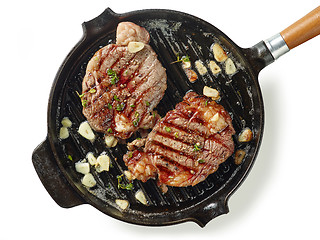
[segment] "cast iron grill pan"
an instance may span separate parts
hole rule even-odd
[[[108,215],[126,222],[144,225],[165,225],[188,221],[193,221],[203,226],[215,217],[228,212],[227,200],[245,178],[253,163],[260,145],[263,129],[264,112],[261,94],[257,79],[257,75],[263,66],[257,64],[256,68],[249,67],[249,60],[243,55],[253,50],[244,50],[240,48],[218,29],[206,22],[193,16],[184,13],[168,10],[145,10],[132,12],[124,14],[116,14],[108,9],[99,16],[83,25],[84,35],[64,61],[57,74],[51,90],[48,109],[48,137],[35,151],[33,155],[33,162],[41,180],[55,201],[62,207],[70,207],[84,203],[88,203]],[[247,154],[241,165],[234,164],[234,154],[222,164],[216,172],[208,176],[206,180],[193,187],[168,187],[168,192],[164,195],[157,185],[155,180],[150,180],[145,183],[137,180],[133,181],[134,190],[130,191],[118,188],[117,176],[121,175],[126,168],[121,158],[127,151],[125,142],[119,143],[115,148],[106,148],[103,138],[103,134],[97,133],[95,141],[91,142],[77,133],[79,124],[86,120],[82,113],[82,105],[77,93],[81,93],[81,85],[85,72],[87,63],[96,51],[110,43],[115,43],[115,33],[116,27],[120,21],[131,21],[147,29],[151,38],[150,45],[158,55],[159,60],[167,70],[168,82],[168,87],[164,96],[157,108],[160,115],[164,116],[168,111],[173,109],[177,103],[181,101],[186,92],[193,90],[200,94],[205,85],[218,89],[221,96],[220,104],[231,114],[234,127],[237,133],[234,137],[235,149],[244,149]],[[88,152],[93,152],[96,157],[105,151],[111,158],[112,166],[109,172],[98,173],[92,171],[98,186],[88,189],[81,184],[81,175],[75,171],[74,163],[85,158]],[[197,71],[194,65],[195,60],[201,60],[206,66],[209,60],[215,60],[210,48],[213,43],[219,43],[226,51],[229,57],[236,63],[237,72],[229,77],[223,69],[219,75],[213,75],[208,66],[208,73],[202,76]],[[190,56],[193,70],[197,72],[198,80],[192,84],[188,79],[180,63],[172,64],[176,59],[177,54]],[[62,140],[58,138],[61,121],[66,116],[73,122],[69,138]],[[251,142],[242,144],[237,141],[237,135],[244,127],[248,127],[253,131],[254,137]],[[134,194],[140,189],[144,192],[148,202],[148,207],[136,201]],[[115,199],[127,199],[131,205],[124,212],[115,203]],[[138,132],[127,141],[132,140],[139,136]],[[67,159],[69,155],[73,157],[73,161]],[[224,69],[224,64],[217,63]]]

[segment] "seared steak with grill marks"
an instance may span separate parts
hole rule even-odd
[[[157,58],[156,54],[148,44],[150,37],[146,29],[129,22],[123,22],[118,25],[117,32],[117,43],[108,45],[97,51],[87,65],[86,73],[82,83],[82,93],[81,98],[83,106],[83,113],[94,130],[125,139],[129,138],[132,134],[140,128],[148,129],[153,127],[159,116],[152,111],[162,99],[167,86],[166,81],[166,72]],[[135,53],[129,52],[127,44],[132,41],[145,43],[143,49]]]
[[[221,163],[225,161],[234,152],[234,143],[232,137],[235,131],[232,125],[232,119],[225,109],[214,101],[204,96],[199,96],[194,92],[190,92],[185,95],[184,100],[177,104],[174,110],[168,112],[165,117],[158,122],[148,136],[143,150],[136,150],[128,152],[124,157],[124,161],[130,170],[136,178],[144,182],[158,175],[158,179],[161,184],[180,187],[194,185],[206,179],[208,175],[216,171]]]

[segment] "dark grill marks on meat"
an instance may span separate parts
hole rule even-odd
[[[158,179],[160,183],[172,186],[185,186],[194,185],[206,179],[207,176],[217,170],[219,165],[227,159],[234,151],[234,145],[232,136],[235,132],[232,126],[232,119],[222,106],[204,96],[199,96],[193,92],[188,92],[184,98],[184,101],[176,105],[175,109],[168,112],[166,116],[158,122],[147,138],[145,147],[143,150],[144,158],[143,162],[149,161],[157,170]],[[134,169],[127,160],[126,154],[123,159],[129,168]]]
[[[148,129],[153,127],[159,116],[152,111],[162,98],[166,89],[166,75],[165,70],[159,62],[155,53],[147,43],[142,50],[136,53],[130,53],[127,46],[123,46],[116,44],[110,44],[97,51],[89,62],[82,85],[82,93],[83,113],[94,130],[98,131],[124,139],[129,138],[132,134],[140,128]],[[147,36],[145,32],[140,36]],[[140,26],[136,29],[142,29]],[[132,26],[131,22],[128,26]]]

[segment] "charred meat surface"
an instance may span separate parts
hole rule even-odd
[[[85,76],[82,83],[82,90],[81,99],[83,107],[83,113],[92,128],[97,131],[124,139],[128,138],[136,131],[140,128],[147,129],[152,128],[157,120],[157,116],[153,111],[162,98],[167,87],[166,82],[167,78],[165,70],[157,58],[156,54],[148,44],[150,39],[149,33],[143,28],[131,22],[123,22],[118,25],[117,32],[117,43],[108,45],[97,51],[88,63]],[[128,50],[127,44],[134,41],[143,43],[144,47],[137,52],[133,53]]]
[[[145,182],[150,178],[157,176],[160,184],[179,187],[194,185],[206,179],[208,175],[216,171],[221,163],[222,163],[234,152],[234,143],[232,137],[235,131],[232,125],[232,120],[228,112],[220,105],[206,96],[200,96],[194,92],[189,92],[184,96],[184,100],[176,105],[175,109],[168,112],[165,117],[158,122],[147,137],[144,149],[131,151],[124,155],[124,160],[129,169],[133,174],[135,178]]]

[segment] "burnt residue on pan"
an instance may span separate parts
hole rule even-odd
[[[227,200],[244,179],[252,165],[259,147],[263,128],[263,109],[261,93],[257,81],[255,71],[250,68],[242,50],[215,27],[195,17],[182,13],[165,10],[146,10],[119,15],[107,9],[103,14],[89,22],[84,23],[84,36],[68,56],[60,68],[53,85],[50,97],[48,111],[48,142],[61,173],[75,193],[82,199],[108,215],[127,222],[145,225],[165,225],[192,220],[203,226],[214,217],[228,212]],[[115,42],[115,34],[116,26],[121,21],[131,21],[146,28],[149,32],[151,38],[150,45],[158,55],[158,58],[166,69],[168,78],[168,87],[164,96],[157,108],[158,113],[163,116],[177,104],[181,101],[186,92],[193,90],[200,94],[204,86],[210,86],[219,90],[221,98],[217,101],[231,114],[236,132],[240,133],[243,128],[248,127],[253,131],[253,140],[248,143],[239,143],[235,134],[234,138],[236,149],[245,149],[246,155],[241,165],[234,164],[234,155],[220,165],[218,170],[202,182],[193,187],[168,187],[167,193],[163,193],[154,180],[150,180],[145,183],[133,180],[133,190],[126,190],[118,187],[118,177],[127,169],[121,158],[128,151],[125,142],[119,142],[115,148],[106,148],[102,133],[96,133],[96,138],[92,143],[78,134],[77,129],[81,122],[85,121],[82,111],[82,105],[77,93],[81,92],[81,85],[88,62],[95,52],[107,44]],[[74,168],[75,162],[85,158],[88,152],[92,152],[96,156],[104,152],[110,157],[112,166],[108,172],[99,173],[92,171],[97,183],[96,187],[90,188],[84,187],[81,183],[82,175],[76,172]],[[230,76],[223,71],[215,75],[210,70],[204,75],[199,74],[193,63],[198,60],[205,64],[214,57],[211,49],[212,43],[219,43],[235,63],[238,70]],[[178,54],[190,56],[193,70],[198,73],[198,79],[194,82],[190,82],[185,72],[180,64],[172,64]],[[69,130],[70,136],[63,140],[59,138],[59,130],[61,126],[61,120],[66,116],[73,122]],[[135,194],[138,190],[142,190],[147,200],[147,205],[142,204],[135,198]],[[122,211],[115,202],[116,199],[124,199],[129,201],[129,207]],[[131,141],[140,135],[137,133],[126,141]],[[220,67],[224,70],[224,63],[218,63]]]

